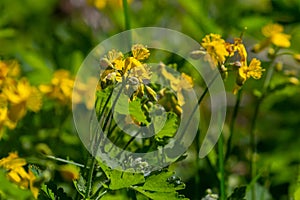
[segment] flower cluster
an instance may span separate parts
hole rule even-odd
[[[105,70],[100,74],[101,86],[102,90],[110,85],[118,83],[124,83],[126,92],[132,96],[134,98],[138,97],[142,97],[146,92],[151,98],[156,99],[156,94],[147,84],[150,80],[151,74],[147,64],[141,62],[149,58],[150,54],[149,50],[141,44],[137,44],[132,46],[131,53],[133,55],[125,57],[122,52],[115,50],[109,51],[105,57],[100,60],[100,67]]]
[[[35,199],[37,199],[39,191],[39,190],[34,184],[36,180],[36,177],[31,170],[26,171],[24,167],[25,167],[26,163],[26,160],[22,158],[19,158],[17,153],[11,152],[13,153],[9,153],[9,156],[1,159],[0,162],[0,167],[5,169],[6,171],[7,169],[7,176],[9,180],[15,183],[23,189],[30,189]]]
[[[149,50],[144,46],[140,44],[133,45],[129,56],[125,56],[120,52],[116,50],[109,51],[107,55],[100,59],[100,65],[102,69],[100,76],[100,86],[102,90],[109,86],[119,83],[125,84],[124,90],[132,99],[144,97],[146,95],[149,100],[159,102],[168,111],[172,111],[180,115],[181,111],[180,107],[185,104],[183,93],[184,90],[190,90],[193,86],[193,81],[191,77],[181,72],[180,76],[172,73],[167,70],[167,66],[163,63],[159,63],[155,75],[160,77],[160,79],[164,79],[165,84],[171,86],[168,88],[162,88],[154,90],[150,85],[150,83],[152,76],[152,67],[142,62],[149,58],[150,54]]]
[[[210,62],[212,66],[217,66],[221,72],[221,73],[225,74],[229,71],[228,66],[233,67],[232,70],[237,71],[237,75],[236,82],[237,85],[234,91],[235,94],[239,88],[251,77],[255,79],[260,79],[264,70],[261,67],[261,63],[257,58],[253,58],[248,66],[247,61],[247,51],[243,43],[241,38],[235,38],[233,43],[226,42],[222,39],[220,35],[211,33],[211,34],[205,36],[202,40],[201,46],[206,50],[204,52],[206,60]],[[228,59],[237,55],[239,59],[233,63],[235,64],[227,63]]]
[[[41,107],[42,103],[42,97],[38,89],[30,84],[28,80],[24,77],[20,77],[20,69],[19,64],[15,61],[0,61],[0,131],[3,131],[3,127],[7,127],[13,130],[16,126],[18,121],[23,118],[26,114],[27,110],[35,112],[39,111]]]

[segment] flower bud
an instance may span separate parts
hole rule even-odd
[[[283,63],[281,62],[277,62],[275,65],[275,70],[278,72],[282,71],[283,67]]]

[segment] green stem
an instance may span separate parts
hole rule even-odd
[[[125,29],[128,30],[130,29],[130,20],[128,8],[128,4],[127,0],[123,0],[122,3],[123,1],[123,7],[124,17],[125,25]]]
[[[257,169],[256,162],[256,139],[255,130],[258,116],[261,104],[263,101],[268,91],[270,84],[274,71],[274,66],[273,64],[277,55],[279,49],[275,49],[275,54],[270,63],[270,67],[266,76],[263,87],[262,95],[258,98],[258,102],[256,103],[250,129],[250,155],[251,153],[250,161],[250,165],[251,179],[257,178],[256,177],[256,173]],[[252,200],[256,200],[256,194],[255,183],[253,183],[252,190]]]
[[[254,179],[256,176],[256,157],[255,159],[256,151],[256,145],[255,128],[257,119],[261,102],[261,98],[256,105],[255,108],[253,118],[251,123],[250,134],[250,150],[251,156],[250,161],[250,165],[251,179]],[[256,195],[255,182],[252,187],[252,200],[256,200]]]
[[[127,0],[123,0],[123,8],[124,18],[125,26],[125,30],[129,30],[131,29],[130,20],[128,5],[128,4]],[[132,40],[132,36],[131,32],[129,32],[128,41],[127,40],[128,44],[128,48],[130,49],[131,48]]]
[[[220,180],[220,200],[224,200],[226,199],[225,182],[225,176],[224,163],[223,144],[224,140],[223,135],[222,133],[218,142],[218,152],[219,164]]]
[[[209,82],[207,86],[198,100],[197,105],[196,104],[192,111],[190,115],[188,120],[183,129],[185,131],[183,131],[184,133],[190,124],[195,113],[199,107],[200,104],[206,95],[209,91],[209,88],[214,82],[218,76],[219,75],[219,71],[217,71],[215,75],[214,73],[213,79]],[[179,140],[181,140],[183,136],[182,134],[179,138]]]
[[[237,117],[238,111],[239,109],[242,96],[242,87],[238,92],[236,101],[234,109],[232,115],[230,125],[230,135],[228,139],[227,145],[227,149],[225,157],[225,159],[226,161],[229,157],[231,153],[232,144],[232,140],[234,133],[234,127]]]
[[[195,177],[195,180],[196,188],[199,188],[195,190],[195,196],[196,198],[200,198],[200,189],[199,191],[200,187],[201,187],[200,182],[200,160],[199,156],[195,156],[196,161],[196,165],[197,173]],[[200,140],[200,130],[198,130],[198,134],[197,132],[195,140],[196,141],[195,145],[196,145],[195,151],[196,149],[195,155],[199,154],[198,153],[199,148],[200,150],[200,144],[199,146]]]
[[[87,185],[85,193],[85,199],[89,199],[90,195],[91,188],[92,184],[93,174],[96,162],[96,160],[94,156],[91,156],[91,160],[92,159],[89,166],[88,177],[87,181]]]

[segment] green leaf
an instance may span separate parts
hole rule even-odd
[[[182,182],[181,182],[179,178],[174,176],[174,172],[163,170],[164,171],[159,171],[147,177],[146,181],[144,185],[139,187],[140,189],[144,190],[160,192],[173,192],[177,190],[181,190],[185,188],[185,184]]]
[[[233,192],[230,196],[229,198],[228,196],[228,200],[245,200],[246,190],[246,186],[241,186],[243,187],[239,187],[235,188]]]
[[[80,175],[79,179],[78,180],[74,180],[73,182],[76,189],[80,195],[84,197],[84,196],[86,189],[86,180]]]
[[[139,173],[131,172],[125,172],[117,170],[111,170],[108,177],[111,179],[109,186],[110,189],[115,190],[123,188],[127,188],[134,185],[144,183],[145,181],[143,174]]]
[[[129,105],[129,111],[130,115],[132,115],[135,119],[136,120],[139,122],[143,123],[147,125],[150,123],[148,122],[143,110],[142,111],[142,106],[141,99],[137,99],[135,100],[130,102]]]
[[[295,200],[300,200],[300,185],[296,191],[295,190],[294,196]]]
[[[117,200],[124,199],[124,194],[108,194],[104,195],[101,199],[102,200]]]
[[[0,199],[11,199],[28,200],[33,199],[33,196],[30,190],[25,190],[20,188],[15,184],[11,182],[7,179],[6,174],[4,170],[0,170]]]
[[[123,188],[127,188],[134,185],[140,184],[145,182],[145,180],[144,175],[140,173],[135,173],[132,168],[132,172],[124,172],[120,170],[116,169],[112,169],[108,167],[104,164],[100,162],[98,162],[100,166],[106,175],[110,180],[109,188],[112,190],[122,189]]]
[[[129,100],[128,96],[123,93],[122,93],[118,96],[117,94],[113,94],[112,100],[114,104],[115,100],[116,101],[114,109],[114,112],[117,112],[118,114],[127,115],[129,114]],[[117,98],[119,99],[116,99]]]
[[[174,113],[170,112],[168,113],[167,114],[167,119],[163,127],[159,132],[155,134],[155,139],[158,141],[160,141],[164,139],[165,138],[170,138],[174,136],[177,130],[178,126],[178,116]],[[156,124],[154,121],[154,125]]]
[[[151,199],[156,200],[177,200],[179,199],[184,200],[188,200],[188,198],[186,198],[182,195],[180,195],[176,192],[158,192],[146,191],[138,187],[137,188],[133,188],[137,191],[141,193]]]
[[[57,185],[53,182],[48,182],[50,183],[43,184],[41,188],[41,190],[39,194],[38,199],[43,200],[54,200],[59,199],[70,200],[73,198],[66,196],[68,195],[64,192],[63,188],[57,188]]]

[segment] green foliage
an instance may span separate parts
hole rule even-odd
[[[54,183],[53,182],[49,182],[42,185],[40,193],[38,199],[43,200],[53,200],[60,199],[71,200],[72,198],[67,195],[64,191],[63,188],[59,187]]]
[[[230,200],[247,200],[245,199],[246,191],[246,186],[242,186],[242,187],[235,188],[233,192],[227,199]]]
[[[174,136],[175,135],[178,128],[178,117],[175,113],[171,112],[169,112],[165,115],[167,115],[167,118],[163,126],[157,134],[156,132],[155,139],[160,142],[164,141],[164,139],[170,138]],[[159,121],[161,121],[160,117],[156,117],[154,121],[154,124],[158,125],[160,124]]]
[[[25,200],[29,200],[33,198],[32,193],[27,189],[22,189],[20,188],[15,184],[7,180],[6,174],[4,170],[0,169],[0,199],[16,199]]]

